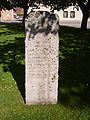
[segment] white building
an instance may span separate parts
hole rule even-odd
[[[5,21],[14,20],[13,9],[11,10],[4,10],[0,11],[0,19],[1,21]]]
[[[69,20],[73,20],[71,21],[75,20],[80,21],[82,20],[82,13],[80,9],[81,8],[77,8],[73,6],[68,7],[67,9],[61,10],[60,11],[54,10],[54,13],[58,14],[60,21],[64,21],[67,20],[65,21]],[[45,7],[42,5],[41,4],[40,9],[32,9],[35,11],[39,11],[37,10],[44,11],[50,11],[50,7],[48,6],[49,7]],[[28,13],[30,12],[32,8],[29,8]]]
[[[74,6],[70,6],[72,7],[69,7],[66,9],[58,11],[55,11],[55,13],[57,13],[60,19],[60,21],[67,21],[68,20],[73,21],[77,20],[75,21],[81,21],[82,19],[82,13],[80,9],[81,8],[75,8]]]

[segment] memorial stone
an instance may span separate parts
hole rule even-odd
[[[59,37],[58,33],[59,27],[59,20],[58,16],[52,13],[44,11],[39,11],[35,12],[36,11],[29,13],[25,21],[26,36],[25,43],[25,96],[26,104],[56,104],[58,100],[58,72],[59,64],[58,60],[59,44]]]

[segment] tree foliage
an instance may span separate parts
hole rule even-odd
[[[13,6],[11,5],[10,1],[4,0],[0,0],[0,9],[6,9],[4,8],[8,9],[12,9]]]
[[[89,17],[90,9],[90,0],[76,0],[76,1],[82,12],[83,16],[81,26],[82,29],[86,29],[87,27],[87,22]]]
[[[63,9],[63,11],[66,7],[74,5],[72,6],[79,6],[82,12],[83,16],[82,18],[81,29],[87,29],[87,22],[89,17],[90,11],[90,0],[40,0],[40,2],[41,2],[45,5],[47,5],[51,6],[51,9],[54,10],[56,9],[57,10]],[[39,0],[35,0],[37,1]]]
[[[24,19],[27,13],[27,11],[30,5],[31,7],[37,3],[38,6],[40,3],[41,3],[46,6],[47,5],[51,6],[52,11],[54,10],[58,10],[63,9],[63,10],[69,6],[73,6],[71,5],[75,6],[79,6],[81,10],[83,15],[81,27],[82,29],[86,29],[87,27],[87,22],[89,17],[90,9],[90,0],[0,0],[0,8],[5,8],[9,9],[15,7],[22,7],[24,10]]]

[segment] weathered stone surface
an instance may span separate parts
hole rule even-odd
[[[26,19],[25,26],[26,30],[25,49],[25,70],[26,74],[25,79],[26,99],[26,104],[47,104],[51,103],[52,104],[56,104],[58,99],[58,60],[59,42],[58,30],[59,28],[59,19],[57,15],[48,12],[42,11],[37,11],[39,12],[35,12],[29,13],[28,17]]]

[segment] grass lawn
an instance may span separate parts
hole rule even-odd
[[[60,26],[60,71],[59,76],[60,74],[59,83],[59,103],[56,105],[35,105],[29,106],[25,105],[24,100],[25,95],[24,94],[25,89],[24,87],[25,79],[24,68],[25,70],[24,61],[24,29],[22,25],[20,24],[0,24],[0,120],[90,120],[90,30],[86,31],[88,32],[83,32],[78,29]]]

